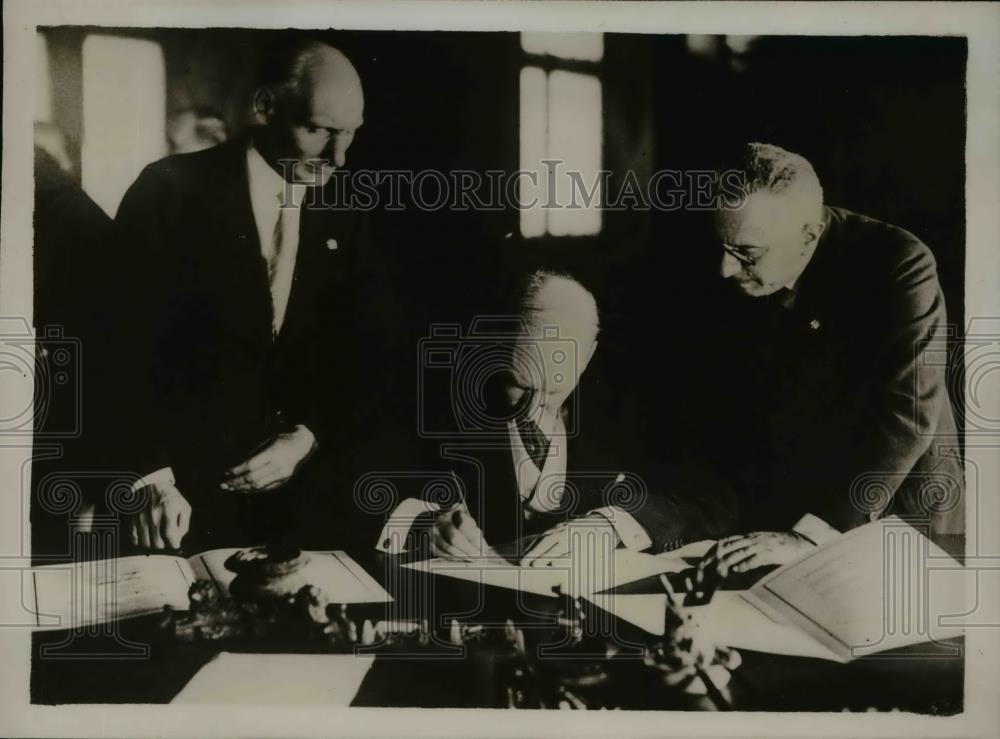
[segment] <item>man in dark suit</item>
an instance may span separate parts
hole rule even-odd
[[[547,566],[571,554],[576,542],[588,541],[600,547],[660,551],[728,531],[724,500],[709,478],[677,465],[668,474],[650,475],[648,466],[621,449],[630,429],[617,427],[615,417],[599,399],[601,384],[580,384],[598,349],[599,315],[594,295],[570,274],[537,268],[521,276],[499,314],[477,323],[471,334],[454,339],[450,413],[463,428],[447,439],[434,439],[441,484],[418,505],[406,505],[413,520],[432,508],[429,536],[433,555],[471,559],[489,552],[492,545],[519,543],[513,550],[526,566]],[[377,543],[380,550],[393,551],[393,533],[405,532],[409,521],[390,518]]]
[[[61,132],[49,123],[35,123],[34,194],[35,198],[33,257],[34,283],[35,375],[39,384],[34,397],[34,455],[31,479],[32,552],[37,555],[64,554],[69,540],[67,526],[70,514],[82,521],[92,509],[93,483],[84,472],[108,470],[101,426],[103,387],[107,368],[100,365],[108,355],[104,340],[110,318],[104,285],[111,220],[75,181]],[[49,498],[56,480],[65,481],[70,474],[85,488],[81,506],[69,512]],[[77,375],[82,369],[87,380]]]
[[[732,291],[718,296],[714,313],[723,319],[705,334],[708,355],[703,423],[723,465],[733,473],[740,502],[741,534],[721,540],[715,558],[722,567],[741,571],[791,560],[840,532],[893,513],[907,516],[938,539],[964,531],[964,479],[944,367],[927,354],[942,351],[946,334],[946,310],[931,251],[911,233],[839,208],[824,207],[821,186],[810,164],[802,157],[767,144],[749,144],[739,165],[746,175],[746,194],[736,208],[720,208],[714,216],[714,234],[723,251],[721,274]]]
[[[143,477],[133,486],[143,499],[141,510],[130,518],[132,543],[150,548],[177,547],[191,526],[191,546],[239,545],[279,536],[291,525],[299,490],[320,484],[309,478],[317,452],[334,453],[363,426],[359,410],[370,401],[360,380],[363,353],[359,340],[362,306],[369,305],[369,247],[362,213],[324,207],[319,192],[345,163],[345,155],[362,120],[364,100],[359,75],[343,53],[317,40],[279,46],[266,60],[253,105],[259,124],[245,135],[205,151],[169,157],[147,167],[125,195],[115,221],[117,242],[125,259],[130,334],[123,338],[123,396],[131,465]]]

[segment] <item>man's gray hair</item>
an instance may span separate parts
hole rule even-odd
[[[562,283],[563,288],[556,294],[566,309],[573,309],[578,318],[586,317],[592,322],[595,334],[600,333],[600,313],[596,298],[591,290],[570,272],[552,268],[537,268],[529,272],[523,274],[517,282],[514,298],[514,306],[520,316],[529,317],[548,306],[541,305],[540,297],[544,289],[552,282]]]
[[[815,171],[810,162],[802,156],[771,144],[753,142],[746,145],[741,155],[741,165],[745,174],[745,190],[746,196],[759,192],[768,192],[777,195],[785,194],[792,195],[799,199],[802,206],[819,216],[823,205],[823,190]]]

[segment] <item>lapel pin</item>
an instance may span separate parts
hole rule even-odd
[[[615,480],[615,484],[618,484],[624,482],[625,478],[625,474],[623,473],[618,473]]]
[[[820,320],[814,319],[810,321],[809,325],[810,329],[815,331],[819,329],[821,325],[819,321]]]
[[[339,247],[336,239],[331,238],[326,241],[326,248],[329,250],[335,250]]]

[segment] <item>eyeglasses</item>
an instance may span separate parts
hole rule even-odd
[[[731,245],[722,241],[722,249],[729,255],[745,266],[751,267],[756,265],[761,258],[762,254],[751,255],[742,249]]]

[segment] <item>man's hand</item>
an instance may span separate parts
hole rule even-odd
[[[292,477],[300,465],[316,448],[315,436],[304,426],[300,425],[289,432],[279,434],[251,458],[227,471],[221,486],[223,490],[251,493],[273,490],[282,486]]]
[[[559,560],[564,560],[582,541],[602,551],[613,552],[621,542],[621,538],[609,520],[600,514],[591,514],[580,518],[558,524],[545,533],[541,537],[522,559],[520,565],[526,567],[536,567],[551,566]]]
[[[765,531],[726,537],[720,540],[699,565],[699,571],[714,567],[723,578],[731,571],[740,573],[768,565],[781,565],[799,558],[816,546],[812,541],[793,531],[783,532],[769,532]]]
[[[484,539],[481,531],[466,508],[441,512],[436,515],[434,528],[431,533],[431,550],[434,555],[451,559],[472,560],[488,555],[496,555]]]
[[[132,515],[129,523],[130,537],[132,545],[148,549],[179,549],[182,539],[189,529],[191,513],[191,506],[176,487],[170,482],[162,481],[149,484],[142,489],[142,493],[148,495],[148,501],[144,510]]]

